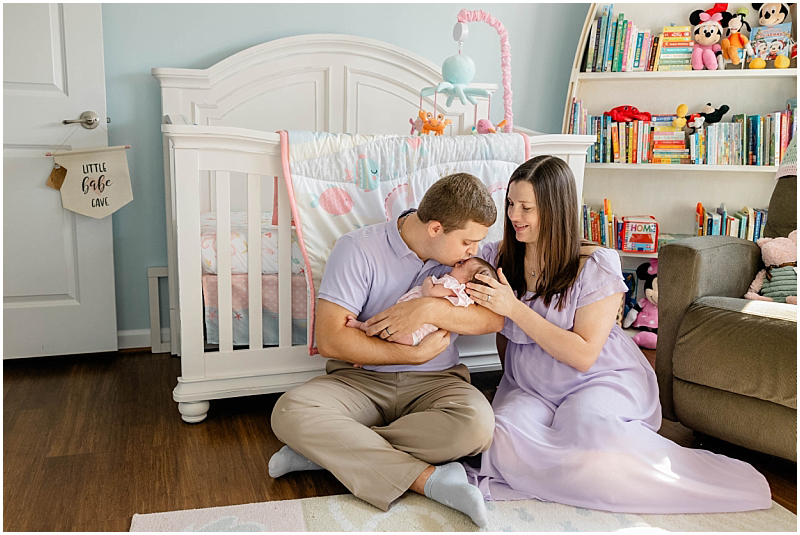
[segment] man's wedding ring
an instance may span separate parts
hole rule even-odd
[[[384,328],[384,330],[387,334],[388,336],[392,336],[392,332],[391,334],[388,330],[388,326],[387,328]]]

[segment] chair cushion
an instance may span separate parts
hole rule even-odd
[[[673,375],[682,380],[779,404],[797,410],[797,352],[796,345],[797,305],[721,297],[705,297],[697,300],[689,308],[680,326],[673,356]]]

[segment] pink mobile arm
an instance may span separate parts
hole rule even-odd
[[[462,9],[457,16],[458,22],[464,23],[476,21],[481,21],[485,22],[496,29],[501,39],[501,56],[502,78],[504,93],[504,105],[506,125],[504,127],[504,132],[511,132],[513,124],[512,101],[510,60],[510,46],[507,31],[504,27],[501,22],[489,14],[481,10],[473,11]]]

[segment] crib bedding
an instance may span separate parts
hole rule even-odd
[[[233,274],[247,274],[248,247],[247,240],[247,212],[231,212],[230,216],[231,238],[231,270]],[[202,274],[217,274],[217,216],[216,212],[201,213],[201,248]],[[278,274],[278,227],[272,224],[272,212],[262,212],[261,243],[262,274]],[[292,274],[301,275],[305,272],[302,254],[298,242],[296,233],[293,229],[292,236]]]
[[[232,292],[233,345],[249,345],[249,319],[248,274],[233,274],[231,278]],[[263,274],[262,279],[262,337],[264,345],[278,345],[278,274]],[[304,275],[292,275],[292,306],[292,345],[306,345],[307,315],[307,287]],[[219,344],[218,276],[211,274],[203,274],[202,280],[206,334],[206,344]]]
[[[486,185],[495,202],[498,214],[503,214],[507,182],[513,171],[529,157],[529,140],[525,134],[495,134],[463,136],[428,136],[414,137],[390,135],[329,134],[320,132],[282,131],[280,135],[284,176],[289,194],[310,290],[314,296],[318,290],[326,261],[338,237],[352,230],[396,218],[405,209],[417,206],[427,189],[441,177],[458,172],[472,173]],[[502,238],[504,219],[501,215],[490,229],[484,242],[496,241]],[[309,352],[314,355],[314,304],[312,300],[310,314],[312,338],[309,342]]]

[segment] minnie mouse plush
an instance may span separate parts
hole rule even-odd
[[[705,69],[712,70],[722,69],[724,60],[720,43],[724,36],[723,28],[733,16],[726,11],[728,4],[716,3],[714,7],[706,11],[702,10],[697,10],[692,13],[689,18],[690,23],[695,26],[693,33],[695,43],[692,54],[692,66],[694,70],[701,70]]]
[[[637,277],[645,282],[645,297],[639,300],[629,311],[623,322],[623,328],[636,327],[641,330],[633,338],[634,342],[641,347],[655,350],[657,342],[658,318],[658,284],[657,280],[658,260],[654,259],[640,265],[637,269]]]

